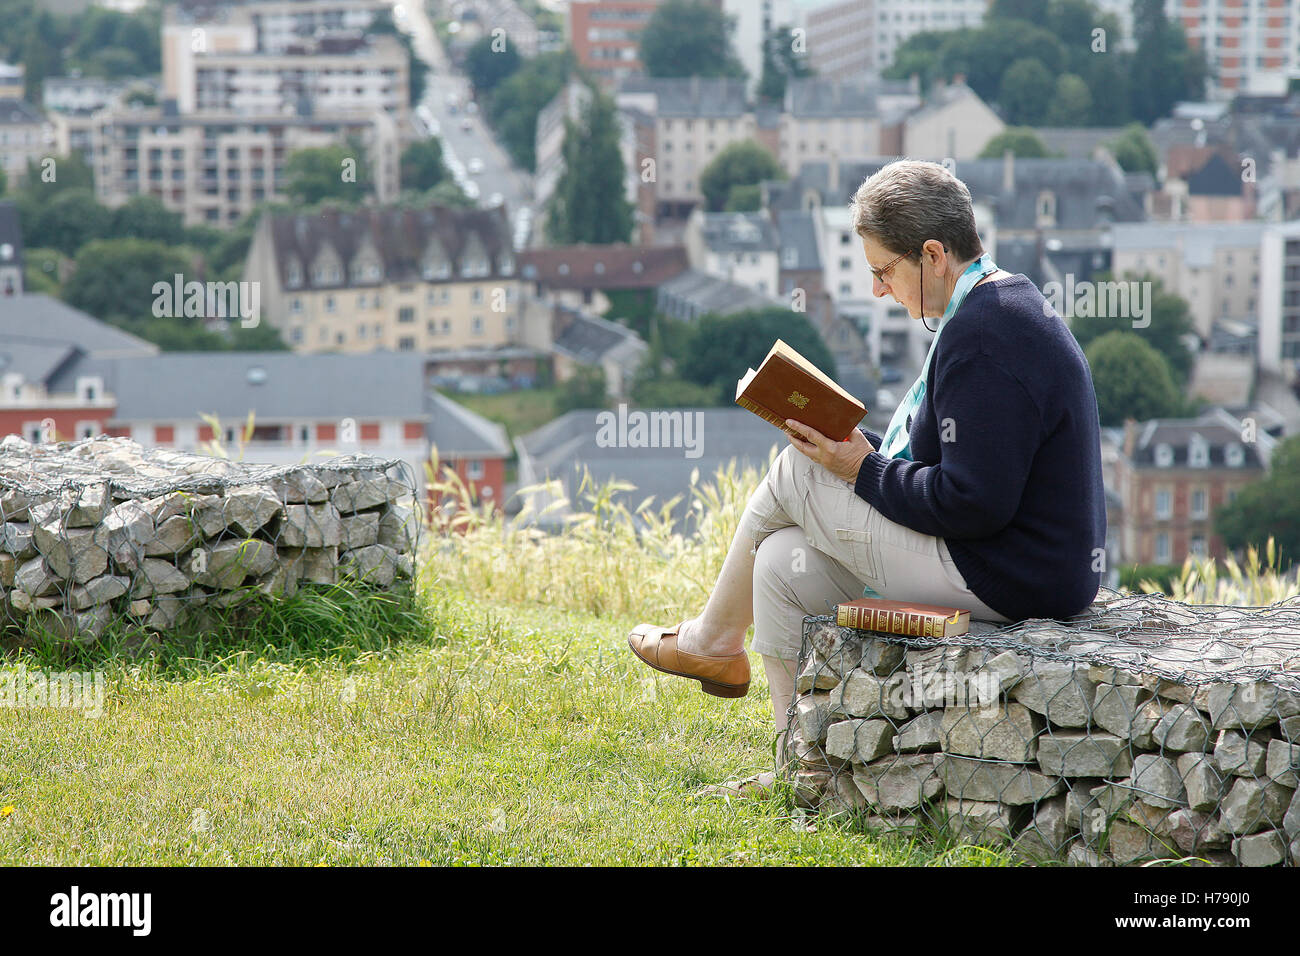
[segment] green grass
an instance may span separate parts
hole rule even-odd
[[[475,412],[504,426],[511,439],[527,433],[540,427],[557,417],[557,398],[560,392],[559,386],[503,392],[498,394],[442,393]]]
[[[1000,858],[978,849],[917,846],[823,822],[813,831],[784,796],[732,803],[698,796],[701,785],[770,766],[772,720],[761,676],[743,701],[706,698],[694,682],[654,674],[632,658],[624,639],[634,620],[524,606],[492,608],[446,594],[418,607],[334,588],[272,610],[260,620],[258,641],[239,650],[228,645],[237,632],[167,645],[152,658],[113,635],[95,649],[68,654],[52,643],[9,650],[28,667],[100,668],[108,678],[104,712],[97,720],[56,708],[0,709],[0,814],[0,864],[792,864],[994,863]]]

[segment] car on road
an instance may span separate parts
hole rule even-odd
[[[899,369],[888,366],[882,366],[881,371],[881,384],[895,384],[903,381],[903,374]]]
[[[498,192],[493,192],[488,199],[487,204],[490,207],[494,207],[503,204],[504,200],[502,193]]]
[[[893,392],[887,389],[882,388],[877,391],[875,404],[878,411],[891,411],[897,407],[898,401]]]
[[[470,174],[476,175],[482,173],[484,166],[483,161],[478,157],[472,157],[467,164],[467,169]]]
[[[469,132],[472,128],[473,124],[471,118],[467,116],[462,118],[460,126],[462,131]]]
[[[480,190],[478,184],[472,180],[470,180],[464,184],[463,190],[468,197],[473,200],[477,200],[480,195]]]

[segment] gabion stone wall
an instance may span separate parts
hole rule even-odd
[[[799,806],[830,816],[850,815],[881,831],[946,833],[962,842],[1002,845],[1027,862],[1097,866],[1194,859],[1217,865],[1300,865],[1300,598],[1264,609],[1185,605],[1150,596],[1126,597],[1105,591],[1094,607],[1066,624],[1038,619],[1003,628],[975,623],[971,634],[949,639],[886,635],[836,626],[832,615],[805,618],[786,766]]]
[[[405,462],[362,456],[339,457],[308,465],[265,466],[142,447],[126,438],[101,438],[36,446],[12,435],[0,442],[0,614],[11,625],[29,618],[72,639],[94,639],[115,618],[126,617],[156,631],[171,630],[199,608],[229,608],[257,594],[293,595],[303,582],[329,584],[349,580],[386,588],[412,575],[416,525],[412,517],[414,482]]]

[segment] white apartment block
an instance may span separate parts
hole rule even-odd
[[[385,112],[330,114],[302,117],[291,115],[256,115],[209,111],[200,114],[169,115],[158,108],[146,110],[105,110],[95,115],[92,142],[96,191],[101,202],[118,206],[136,194],[152,195],[183,216],[186,224],[231,225],[264,201],[285,200],[284,162],[297,149],[332,145],[354,135],[364,144],[379,201],[392,201],[399,191],[399,144],[397,124]]]
[[[767,211],[748,213],[708,213],[697,207],[688,219],[683,238],[691,268],[772,296],[780,294],[779,238]]]
[[[26,176],[28,162],[49,155],[54,142],[54,135],[52,126],[41,113],[25,101],[17,99],[0,99],[0,169],[4,170],[11,184],[19,182]]]
[[[753,95],[761,79],[763,59],[763,48],[765,41],[777,27],[794,27],[793,18],[794,12],[791,0],[722,0],[722,8],[725,14],[734,18],[734,29],[731,36],[733,49],[749,75],[748,92]]]
[[[1291,381],[1300,376],[1300,220],[1266,226],[1260,249],[1260,260],[1259,363],[1262,369],[1280,374]]]
[[[1261,243],[1266,225],[1252,222],[1191,223],[1119,223],[1112,226],[1112,271],[1120,280],[1129,273],[1154,275],[1163,282],[1165,289],[1187,300],[1198,334],[1207,339],[1216,320],[1254,321],[1261,309]]]
[[[882,70],[892,64],[895,52],[900,45],[914,34],[925,31],[938,31],[978,26],[982,23],[990,0],[872,0],[868,5],[874,6],[874,55],[877,69]]]
[[[163,98],[175,99],[182,114],[203,110],[231,110],[263,113],[361,111],[381,109],[403,120],[409,108],[409,58],[403,45],[391,35],[366,36],[360,29],[328,28],[325,23],[359,22],[355,11],[349,20],[339,7],[337,17],[318,16],[319,25],[309,34],[298,34],[290,11],[277,12],[300,4],[283,4],[257,5],[223,10],[221,19],[196,20],[169,7],[162,34]],[[361,9],[367,24],[376,7],[365,4]]]
[[[1300,5],[1294,0],[1165,0],[1166,16],[1182,24],[1191,44],[1204,50],[1209,67],[1213,94],[1218,98],[1228,99],[1240,92],[1274,94],[1285,93],[1289,81],[1300,77]]]
[[[816,75],[823,78],[862,81],[879,74],[880,67],[876,60],[875,39],[875,0],[836,0],[816,7],[803,9],[801,26],[805,32],[807,63]]]
[[[780,163],[790,176],[797,175],[803,163],[812,160],[827,160],[833,153],[843,163],[882,156],[878,88],[863,82],[807,78],[791,80],[788,84],[780,120]],[[919,106],[919,96],[911,101]]]

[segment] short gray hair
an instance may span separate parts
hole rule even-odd
[[[938,239],[960,261],[974,259],[984,251],[976,230],[969,188],[942,164],[904,159],[888,163],[861,184],[850,203],[855,231],[861,236],[870,237],[895,253],[918,256],[926,239]]]

